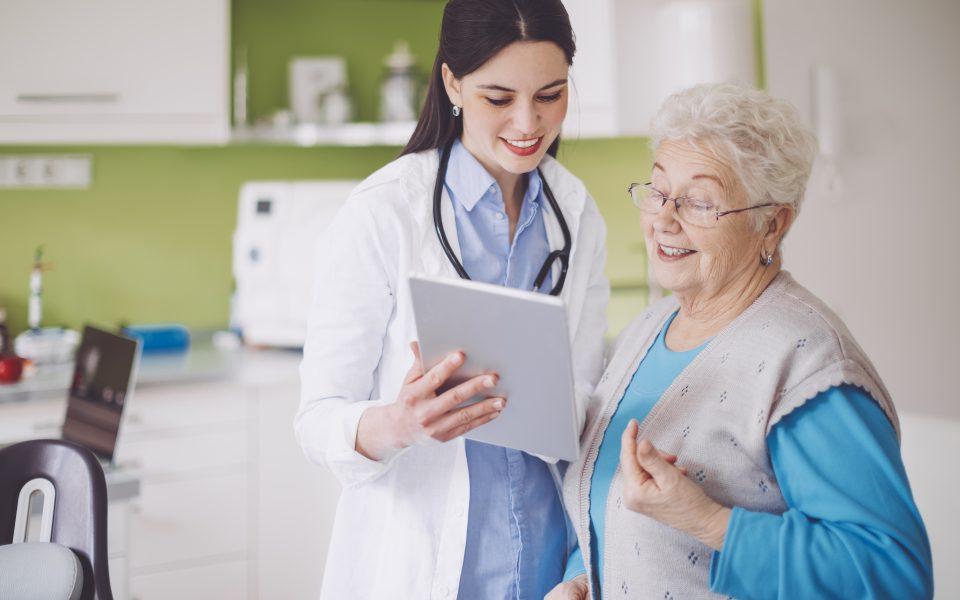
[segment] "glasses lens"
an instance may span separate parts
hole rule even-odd
[[[644,185],[636,185],[631,189],[635,205],[643,211],[649,213],[658,213],[663,207],[665,200],[663,196],[649,184]]]
[[[717,214],[717,209],[711,202],[689,197],[683,197],[680,202],[678,215],[680,219],[692,225],[699,227],[712,227],[716,225],[718,221]]]

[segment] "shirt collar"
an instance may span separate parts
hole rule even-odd
[[[460,140],[456,139],[452,147],[445,180],[445,185],[454,201],[462,205],[468,212],[473,210],[477,203],[496,185],[496,181],[481,164],[463,145]],[[528,173],[528,184],[524,202],[531,202],[538,203],[542,189],[542,183],[538,169]]]

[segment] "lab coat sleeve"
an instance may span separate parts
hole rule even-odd
[[[912,496],[893,427],[879,406],[863,390],[845,384],[825,391],[785,417],[771,431],[767,439],[773,466],[789,509],[781,515],[733,509],[722,551],[713,554],[710,572],[711,591],[741,598],[932,598],[932,564],[928,536]]]
[[[301,384],[301,402],[295,421],[295,434],[307,458],[330,469],[344,486],[355,486],[378,476],[389,468],[396,456],[382,462],[370,460],[355,450],[356,433],[361,416],[366,409],[392,400],[371,398],[389,320],[394,309],[396,282],[391,280],[391,261],[396,262],[398,251],[389,249],[390,237],[379,230],[368,200],[362,197],[352,197],[320,236],[314,261],[314,284],[303,359],[300,366]]]
[[[572,344],[578,436],[582,434],[589,402],[603,369],[605,336],[607,327],[606,311],[610,296],[610,287],[605,273],[606,253],[606,226],[592,198],[588,197],[584,212],[584,219],[581,234],[589,249],[591,259],[588,265],[582,265],[589,269],[589,279],[585,298]]]

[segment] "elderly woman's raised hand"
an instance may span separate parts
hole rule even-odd
[[[729,509],[715,502],[695,483],[687,478],[685,470],[674,465],[676,458],[658,451],[647,439],[637,442],[638,424],[636,420],[632,420],[623,433],[620,459],[623,476],[623,502],[631,510],[641,513],[695,537],[707,545],[717,550],[721,550],[730,514]]]
[[[587,582],[587,576],[583,574],[566,582],[562,582],[556,586],[545,596],[544,600],[589,600],[589,590]]]

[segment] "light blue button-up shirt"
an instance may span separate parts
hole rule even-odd
[[[540,459],[520,451],[467,440],[466,449],[470,481],[470,497],[467,538],[458,596],[459,600],[540,599],[562,579],[566,557],[566,521],[558,491],[547,464]],[[550,251],[544,220],[545,203],[542,196],[542,182],[536,170],[528,174],[528,184],[512,243],[501,190],[494,179],[458,140],[452,149],[445,182],[446,189],[452,200],[463,266],[472,280],[529,290]],[[549,275],[541,288],[548,291],[553,283]]]

